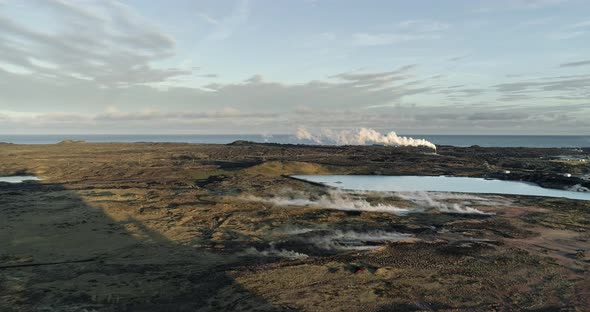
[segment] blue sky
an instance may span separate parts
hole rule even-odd
[[[300,126],[313,129],[370,127],[380,130],[395,130],[401,133],[445,134],[454,133],[505,134],[590,134],[590,16],[590,2],[583,0],[360,1],[342,0],[120,1],[0,0],[0,133],[291,133]]]

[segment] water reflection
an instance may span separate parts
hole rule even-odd
[[[435,176],[383,176],[361,175],[298,175],[294,177],[339,188],[351,190],[382,191],[407,192],[416,192],[421,191],[495,194],[520,195],[552,197],[559,197],[583,200],[590,200],[590,192],[577,192],[544,188],[532,183],[512,181],[492,180],[479,178],[457,177]]]

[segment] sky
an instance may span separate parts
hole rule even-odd
[[[405,134],[590,134],[590,1],[584,0],[353,0],[180,0],[162,1],[11,0],[0,0],[0,134],[290,134],[300,127],[311,129],[351,129],[366,127]]]

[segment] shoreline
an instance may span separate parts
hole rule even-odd
[[[139,146],[200,147],[211,147],[220,148],[226,146],[240,147],[283,148],[296,150],[316,150],[353,151],[364,148],[369,149],[377,155],[384,152],[377,149],[381,148],[399,154],[411,152],[424,152],[424,156],[447,157],[456,157],[460,155],[465,161],[472,161],[469,156],[480,155],[492,157],[515,156],[519,163],[496,168],[489,168],[488,162],[484,160],[480,165],[488,167],[475,173],[445,171],[441,175],[440,170],[426,171],[408,171],[410,175],[414,172],[424,175],[432,176],[443,175],[463,177],[490,178],[500,180],[530,182],[545,188],[565,190],[570,187],[577,185],[590,189],[590,174],[576,172],[577,165],[584,165],[590,162],[590,148],[567,148],[563,147],[545,148],[515,147],[481,147],[477,146],[465,147],[459,147],[444,145],[437,146],[437,152],[430,155],[428,147],[409,147],[374,145],[359,146],[351,145],[340,146],[336,145],[320,145],[261,143],[242,141],[237,141],[227,144],[191,143],[156,142],[135,142],[131,143],[117,142],[102,143],[77,141],[64,141],[56,144],[5,144],[6,146],[38,148],[93,146],[116,146],[135,145]],[[382,172],[378,169],[370,172],[368,167],[366,170],[357,170],[349,174],[392,175],[401,175],[396,173],[388,174],[389,168]],[[567,151],[574,152],[574,157],[579,157],[586,163],[573,161],[569,165],[566,161],[560,162],[555,158],[562,156],[572,156]],[[374,165],[372,160],[353,164],[360,167]],[[265,161],[265,157],[258,156],[250,159],[257,163]],[[537,167],[529,168],[530,162],[534,162]],[[298,161],[298,159],[284,159],[280,161]],[[318,163],[331,165],[329,160]],[[3,174],[0,167],[0,176],[10,174]],[[350,164],[338,164],[342,166],[350,166]]]

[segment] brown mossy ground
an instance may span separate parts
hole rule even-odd
[[[431,212],[401,216],[380,212],[353,212],[301,206],[278,207],[269,202],[253,200],[291,191],[318,197],[327,192],[327,188],[289,178],[288,174],[450,174],[466,176],[495,176],[507,169],[519,177],[562,183],[557,178],[562,171],[590,173],[590,165],[570,164],[544,158],[571,152],[558,149],[533,149],[439,148],[437,156],[423,149],[382,147],[312,147],[250,144],[222,145],[152,144],[83,144],[74,142],[55,145],[1,145],[0,150],[0,175],[35,174],[43,181],[0,185],[0,311],[423,311],[558,310],[585,311],[590,304],[590,234],[590,203],[563,199],[489,196],[497,205],[477,207],[497,214],[493,216],[458,215]],[[322,250],[310,242],[314,237],[335,231],[386,231],[412,234],[414,239],[406,242],[382,242],[373,250]],[[391,195],[363,194],[367,201],[405,207],[412,203]],[[278,250],[309,255],[295,259],[280,257]],[[315,228],[314,233],[292,234],[289,230]]]

